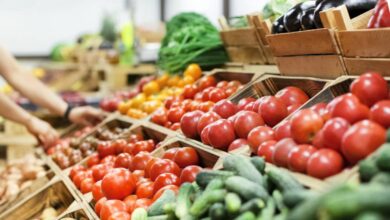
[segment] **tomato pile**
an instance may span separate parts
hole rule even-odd
[[[83,193],[91,192],[96,203],[95,210],[102,220],[115,219],[130,219],[132,211],[139,207],[146,208],[162,195],[163,192],[169,189],[177,193],[180,185],[186,182],[194,182],[196,174],[203,169],[199,166],[200,159],[196,150],[191,147],[171,148],[166,151],[162,158],[155,157],[150,154],[156,147],[154,140],[146,140],[140,135],[134,134],[126,139],[120,139],[112,141],[101,141],[98,145],[97,152],[89,157],[85,165],[77,165],[72,168],[69,175],[76,187]]]
[[[228,100],[224,99],[217,102],[208,112],[204,112],[197,110],[184,114],[180,121],[181,129],[185,136],[191,138],[196,139],[200,138],[202,142],[218,149],[230,151],[249,144],[255,152],[260,143],[266,140],[270,140],[273,133],[271,128],[277,124],[302,105],[309,99],[305,92],[298,88],[290,86],[283,89],[276,93],[275,96],[266,96],[258,99],[250,98],[245,98],[240,100],[237,105]]]
[[[268,129],[270,133],[257,144],[257,154],[264,157],[267,161],[294,171],[305,173],[311,176],[319,178],[325,178],[337,174],[346,166],[353,165],[370,154],[385,142],[386,134],[386,130],[390,125],[390,105],[388,85],[384,78],[380,75],[376,73],[367,73],[354,80],[350,86],[350,93],[345,94],[337,97],[328,103],[319,103],[307,109],[301,110],[294,114],[291,120],[284,122],[274,130]]]

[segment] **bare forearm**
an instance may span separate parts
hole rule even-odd
[[[0,93],[0,115],[7,119],[11,120],[24,125],[27,125],[30,120],[31,120],[32,116],[27,112],[7,97],[3,94]]]

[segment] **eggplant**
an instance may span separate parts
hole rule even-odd
[[[284,26],[284,16],[280,16],[279,18],[275,20],[272,26],[272,34],[285,33],[287,32]]]
[[[308,1],[301,3],[298,4],[289,10],[284,16],[284,24],[285,28],[288,32],[292,32],[299,31],[302,29],[301,26],[301,17],[303,13],[304,12],[311,8],[314,8],[315,6],[315,1],[313,0],[312,1]]]
[[[323,28],[323,26],[320,17],[320,12],[321,12],[328,9],[333,7],[337,7],[342,5],[345,4],[349,13],[350,17],[353,18],[358,16],[374,8],[377,2],[377,0],[323,0],[317,4],[314,14],[314,21],[317,28]]]
[[[316,29],[316,26],[314,22],[314,16],[315,8],[313,7],[303,12],[301,17],[300,22],[302,30],[307,30]]]

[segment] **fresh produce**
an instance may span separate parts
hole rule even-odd
[[[368,26],[368,28],[373,28],[390,27],[390,19],[389,2],[386,0],[379,0],[376,5],[372,16],[369,21]]]

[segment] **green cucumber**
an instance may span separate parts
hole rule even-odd
[[[226,208],[228,212],[228,213],[233,214],[237,213],[240,209],[241,205],[242,202],[240,197],[235,193],[228,193],[225,198],[225,202]]]
[[[379,213],[373,212],[365,212],[360,214],[353,220],[385,220],[385,218],[381,215]]]
[[[224,205],[221,203],[216,203],[212,205],[209,210],[209,216],[210,216],[212,220],[222,220],[226,219],[226,211]]]
[[[143,208],[137,208],[132,212],[131,216],[131,220],[146,220],[148,219],[148,215],[147,211]]]
[[[175,212],[176,216],[180,219],[189,214],[189,209],[191,206],[191,202],[190,197],[192,194],[194,190],[194,188],[192,184],[190,183],[183,183],[180,187],[177,199],[177,203]]]
[[[237,220],[255,220],[256,218],[256,217],[253,213],[248,211],[248,212],[243,213],[234,219]]]
[[[160,215],[156,216],[148,216],[148,218],[146,219],[151,220],[169,220],[169,216],[167,215]]]
[[[262,157],[254,156],[256,157],[251,157],[250,162],[251,160],[251,162],[256,168],[260,173],[264,174],[265,172],[266,162],[265,164],[265,159]]]
[[[256,214],[260,212],[265,206],[265,205],[264,201],[258,198],[253,198],[255,199],[252,199],[243,204],[240,209],[240,213],[251,212]]]
[[[197,185],[203,188],[205,188],[212,180],[216,179],[220,179],[223,181],[227,179],[229,177],[234,176],[234,172],[218,170],[204,170],[200,172],[199,172],[196,177],[196,181]]]
[[[173,202],[169,202],[171,203],[167,203],[163,205],[163,209],[166,214],[169,215],[175,215],[175,210],[176,204]]]
[[[172,202],[175,202],[176,199],[175,194],[172,190],[166,190],[148,209],[148,216],[156,216],[165,214],[165,212],[163,208],[164,204]]]
[[[273,219],[276,211],[276,207],[275,202],[273,198],[272,198],[268,200],[267,203],[266,207],[263,209],[258,219],[259,220],[269,220]]]
[[[382,172],[380,172],[372,178],[370,182],[370,184],[377,183],[377,184],[386,185],[390,185],[390,173]]]
[[[287,209],[284,209],[282,212],[275,216],[274,216],[273,220],[286,220],[289,213]]]
[[[211,191],[219,189],[222,189],[224,186],[224,182],[220,179],[216,178],[218,179],[215,179],[211,181],[210,182],[207,186],[206,185],[205,191]]]
[[[279,190],[275,190],[272,192],[272,196],[275,202],[276,206],[280,212],[286,208],[284,203],[283,202],[283,197],[280,191]]]
[[[390,128],[389,128],[386,133],[386,142],[390,142]]]
[[[276,185],[276,186],[281,192],[285,192],[291,190],[303,190],[304,188],[296,179],[287,172],[278,168],[271,168],[268,172],[267,174],[270,179],[271,182]]]
[[[368,158],[364,160],[363,159],[360,163],[359,161],[359,170],[360,178],[362,182],[367,182],[371,180],[376,174],[380,172],[380,171],[377,165],[376,166],[376,161],[372,158]]]
[[[378,157],[376,161],[376,163],[379,169],[385,171],[390,171],[390,147],[386,147],[390,144],[386,144],[381,147],[382,148],[386,148],[386,149],[382,151],[380,155]]]
[[[262,175],[251,162],[250,159],[241,155],[230,155],[226,157],[225,157],[223,161],[223,166],[225,170],[236,172],[238,175],[247,179],[262,186],[266,186],[265,185],[264,177]]]
[[[232,176],[227,179],[225,183],[226,188],[230,191],[234,192],[238,194],[243,198],[247,200],[249,200],[253,198],[259,198],[264,200],[264,201],[268,199],[269,195],[268,193],[262,186],[255,183],[243,177],[237,176]]]
[[[205,191],[200,197],[195,200],[190,209],[190,214],[196,217],[198,217],[204,214],[212,204],[218,202],[222,202],[227,194],[226,190],[220,189],[216,189],[218,190],[209,191]]]
[[[288,191],[283,194],[283,203],[289,208],[293,208],[302,202],[313,197],[316,193],[312,191],[308,190],[298,190],[296,191]]]

